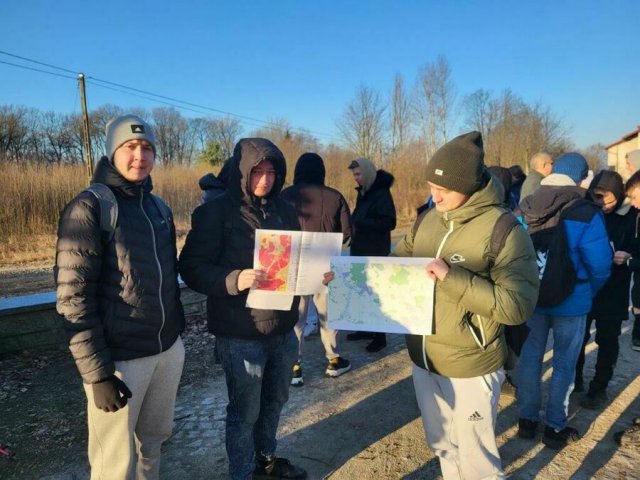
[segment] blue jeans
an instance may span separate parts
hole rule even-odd
[[[276,449],[276,434],[282,409],[287,401],[293,366],[297,360],[298,342],[295,333],[291,331],[285,334],[277,334],[254,340],[218,337],[217,344],[219,357],[225,374],[229,400],[226,421],[226,448],[229,460],[229,473],[234,480],[244,480],[251,477],[255,464],[254,456],[273,457]]]
[[[549,330],[553,330],[553,356],[552,360],[553,370],[549,385],[548,400],[545,417],[545,423],[558,431],[566,427],[569,397],[574,385],[576,363],[582,347],[586,322],[586,315],[566,317],[534,313],[527,323],[530,331],[521,351],[518,369],[518,409],[520,418],[538,421],[541,407],[541,381],[543,357],[545,353]]]

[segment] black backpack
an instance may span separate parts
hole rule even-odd
[[[529,232],[536,254],[536,259],[539,271],[540,286],[537,307],[552,307],[560,304],[574,291],[577,280],[577,273],[570,257],[567,237],[563,221],[569,208],[576,201],[572,201],[560,210],[552,220],[545,224],[546,228]]]

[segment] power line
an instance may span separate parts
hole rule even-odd
[[[0,60],[0,63],[16,67],[47,74],[60,77],[69,79],[73,79],[75,80],[77,78],[69,76],[36,68],[4,61]]]
[[[244,123],[250,126],[272,129],[278,127],[273,127],[271,122],[252,117],[210,107],[151,92],[143,90],[91,76],[84,75],[87,80],[92,80],[90,83],[96,86],[118,92],[127,94],[150,101],[165,104],[173,107],[198,113],[202,112],[188,107],[194,107],[206,111],[222,114],[240,119]],[[1,54],[54,69],[78,75],[73,70],[39,61],[0,50]],[[21,68],[75,80],[77,78],[61,74],[23,65],[2,61],[0,59],[0,63]],[[302,133],[308,133],[331,139],[336,138],[332,135],[327,133],[301,129],[291,128],[290,130]],[[130,92],[119,90],[112,87],[119,87],[120,89],[129,90]],[[146,97],[132,93],[131,92],[147,95]],[[155,97],[150,99],[148,96]],[[162,99],[166,101],[158,100]]]
[[[132,92],[100,84],[95,82],[95,79],[87,82],[97,87],[104,88],[109,90],[143,99],[177,108],[177,109],[188,110],[200,114],[205,113],[200,110],[175,104],[170,102],[148,97]],[[272,126],[269,124],[257,123],[244,120],[243,123],[250,126],[255,127],[259,127],[269,129],[277,129],[277,127]]]
[[[31,59],[13,54],[5,51],[0,51],[0,53],[15,58],[44,66],[46,66],[50,68],[59,70],[67,72],[67,73],[76,74],[77,72],[66,68],[60,67],[42,62]]]

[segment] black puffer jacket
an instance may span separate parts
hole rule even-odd
[[[349,208],[345,199],[339,191],[324,185],[325,175],[325,168],[322,158],[314,153],[305,153],[298,159],[295,169],[293,185],[283,190],[281,196],[286,201],[293,205],[297,212],[301,227],[303,231],[318,232],[334,232],[343,234],[343,243],[347,245],[351,236],[351,218]]]
[[[351,256],[387,256],[390,252],[391,237],[390,232],[396,227],[396,210],[390,191],[394,178],[391,174],[383,170],[378,170],[371,188],[362,195],[362,187],[357,188],[358,194],[355,208],[352,215],[352,220],[354,229],[351,246]]]
[[[191,288],[208,296],[207,309],[209,330],[216,335],[228,337],[250,339],[290,331],[298,320],[298,296],[289,311],[280,311],[246,308],[247,290],[237,293],[237,279],[241,270],[253,268],[253,255],[256,229],[300,230],[294,209],[279,197],[286,174],[286,164],[283,155],[275,145],[266,139],[252,138],[239,140],[231,160],[227,192],[196,208],[192,215],[192,227],[180,256],[180,272],[186,284]],[[273,188],[266,197],[256,198],[250,192],[250,173],[252,168],[265,159],[271,161],[277,173]]]
[[[154,355],[171,348],[184,327],[184,317],[177,280],[175,232],[172,217],[168,226],[151,195],[152,184],[150,176],[141,186],[125,180],[105,157],[98,164],[93,181],[108,185],[115,195],[118,205],[118,218],[113,238],[109,241],[100,229],[100,204],[91,192],[82,192],[71,201],[62,212],[59,225],[54,272],[57,286],[57,310],[64,318],[64,326],[69,336],[71,351],[85,383],[96,383],[115,373],[113,360],[128,360]]]

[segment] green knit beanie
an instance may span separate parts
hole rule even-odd
[[[471,195],[482,188],[485,178],[485,172],[483,144],[481,133],[473,131],[454,138],[436,151],[427,165],[426,174],[427,181],[444,188],[467,195]]]

